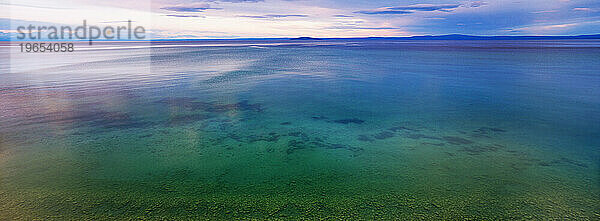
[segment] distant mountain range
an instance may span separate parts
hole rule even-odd
[[[322,40],[345,39],[380,39],[403,40],[557,40],[580,39],[600,39],[600,34],[592,35],[563,36],[476,36],[470,35],[453,34],[449,35],[439,35],[435,36],[431,35],[422,36],[400,37],[378,37],[356,38],[314,38],[308,37],[292,38],[289,40]]]
[[[600,39],[600,34],[590,35],[564,36],[480,36],[456,34],[452,34],[448,35],[428,35],[422,36],[400,37],[368,37],[346,38],[316,38],[310,37],[288,38],[244,38],[222,39],[150,39],[150,41],[217,41],[240,40],[244,41],[249,40],[273,40],[284,41],[288,40],[305,41],[332,40],[341,40],[362,39],[367,40],[371,39],[375,40],[379,39],[390,40],[567,40]],[[10,41],[10,37],[0,35],[0,41]],[[114,41],[116,40],[97,39],[93,41]],[[48,39],[37,39],[29,41],[49,41]],[[80,40],[84,42],[88,40]],[[148,40],[140,40],[144,42]],[[57,40],[50,40],[53,41]]]

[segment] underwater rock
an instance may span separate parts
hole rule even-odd
[[[421,134],[415,134],[414,133],[405,135],[407,138],[414,139],[426,139],[437,140],[441,140],[443,139],[438,137],[432,136]]]
[[[482,127],[478,129],[473,132],[486,132],[484,133],[491,132],[506,132],[506,130],[498,128],[486,127]]]
[[[467,146],[469,147],[463,147],[462,151],[466,152],[471,155],[477,155],[486,152],[494,152],[499,150],[500,149],[504,148],[504,146],[502,145],[497,144],[493,144],[491,145],[487,145],[483,146],[477,145]]]
[[[364,121],[360,119],[354,118],[350,118],[352,119],[342,119],[333,121],[333,122],[343,124],[349,124],[351,123],[360,124],[364,123]]]
[[[539,165],[542,166],[552,166],[552,163],[550,162],[540,162]]]
[[[506,132],[505,130],[499,128],[485,127],[481,127],[478,129],[473,131],[473,135],[470,136],[475,137],[479,137],[490,138],[489,134],[495,133],[499,133]]]
[[[292,140],[288,141],[288,148],[286,151],[286,152],[288,155],[293,153],[294,152],[298,150],[306,149],[310,146],[307,145],[303,142],[295,140]]]
[[[474,142],[470,140],[464,138],[452,136],[445,136],[441,138],[443,139],[443,140],[450,144],[456,145],[460,145],[473,144]]]
[[[582,163],[566,158],[562,157],[564,158],[561,158],[562,162],[563,162],[573,165],[586,168],[588,167],[587,164]]]
[[[583,163],[578,162],[564,157],[561,158],[556,160],[554,160],[547,162],[540,162],[539,165],[542,166],[552,166],[562,164],[567,164],[584,168],[588,168],[588,165]]]
[[[247,138],[248,142],[252,142],[251,143],[260,141],[271,142],[277,142],[279,139],[281,135],[279,135],[275,133],[270,133],[266,135],[253,135],[247,136]]]
[[[302,141],[306,141],[310,140],[309,136],[306,134],[302,132],[291,132],[287,134],[289,135],[288,136],[296,137],[300,137]]]
[[[325,142],[323,138],[317,137],[313,137],[314,141],[317,142]]]
[[[288,148],[286,151],[287,154],[291,154],[298,150],[309,149],[319,148],[330,149],[343,149],[351,151],[354,153],[354,156],[359,152],[363,150],[362,148],[352,146],[343,144],[331,143],[325,142],[321,140],[323,139],[314,139],[308,142],[306,141],[290,140],[288,143]]]
[[[327,117],[318,115],[316,116],[312,116],[311,118],[315,120],[324,120],[329,119]]]
[[[388,139],[393,137],[395,136],[394,130],[390,131],[386,130],[385,131],[381,131],[381,132],[370,135],[366,135],[366,134],[358,136],[357,140],[365,142],[372,142],[376,140],[374,139],[381,140]]]
[[[507,132],[504,130],[499,128],[485,127],[481,127],[476,130],[472,131],[472,133],[470,136],[470,137],[475,138],[491,138],[490,134],[491,135],[498,133]]]
[[[167,119],[168,124],[173,125],[178,125],[187,124],[199,121],[205,120],[210,118],[211,117],[205,114],[191,114],[189,115],[180,115],[170,116],[168,120]]]
[[[287,134],[290,136],[299,137],[300,136],[304,133],[301,132],[291,132]]]
[[[424,142],[420,144],[426,145],[437,146],[445,146],[445,143],[434,143],[428,142]]]
[[[377,139],[381,140],[390,138],[394,137],[394,133],[388,131],[385,131],[378,133],[372,136],[376,139]]]
[[[296,142],[307,142],[313,140],[313,142],[319,142],[319,143],[323,142],[323,139],[318,137],[311,137],[303,132],[298,131],[294,132],[290,132],[286,134],[279,134],[275,132],[271,132],[267,134],[256,134],[246,135],[242,136],[235,133],[229,133],[227,136],[219,140],[221,141],[228,138],[236,141],[242,143],[252,143],[261,141],[268,142],[277,142],[283,137],[287,136],[296,138]],[[294,144],[300,144],[296,143]]]
[[[375,140],[368,135],[359,135],[357,139],[357,140],[365,142],[371,142]]]
[[[138,136],[138,138],[147,138],[153,136],[153,134],[149,133],[151,134],[146,134]],[[0,143],[1,145],[1,141]]]
[[[227,138],[233,139],[234,140],[238,142],[244,142],[244,141],[241,136],[237,135],[239,134],[232,133],[228,133],[226,137]]]
[[[474,138],[491,138],[491,136],[485,134],[475,133],[470,135],[469,136],[469,137]]]
[[[404,130],[409,131],[418,131],[420,130],[410,128],[403,126],[399,126],[395,127],[392,127],[387,129],[393,132],[396,132]]]

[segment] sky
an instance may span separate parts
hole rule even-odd
[[[459,34],[480,35],[575,35],[600,33],[600,0],[441,0],[421,1],[409,0],[397,1],[375,0],[212,0],[144,0],[138,1],[116,0],[0,0],[0,38],[14,38],[18,25],[81,25],[84,19],[89,24],[101,26],[116,25],[125,25],[129,19],[136,26],[144,26],[148,38],[157,39],[171,39],[266,38],[297,37],[303,36],[318,37],[374,37]]]

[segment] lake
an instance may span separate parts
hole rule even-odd
[[[405,41],[385,39],[341,39],[337,40],[294,40],[182,41],[77,44],[73,53],[19,53],[15,43],[2,45],[0,76],[0,216],[9,219],[278,219],[600,219],[600,40],[530,41]]]

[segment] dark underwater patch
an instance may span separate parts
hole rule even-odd
[[[291,154],[296,151],[299,150],[310,148],[311,147],[303,142],[295,140],[291,140],[289,141],[288,142],[288,147],[286,151],[286,152],[288,155]]]
[[[310,140],[310,137],[306,134],[302,132],[291,132],[287,134],[289,135],[287,136],[298,137],[303,141],[306,141]]]
[[[428,142],[424,142],[420,144],[424,145],[437,146],[439,147],[442,146],[445,146],[445,143],[434,143]]]
[[[351,123],[360,124],[364,123],[364,121],[360,119],[355,118],[352,118],[348,119],[342,119],[333,121],[333,122],[341,124],[349,124]]]
[[[368,135],[359,135],[357,139],[357,140],[365,142],[371,142],[375,140]]]
[[[442,140],[441,138],[415,133],[409,133],[419,131],[418,129],[411,128],[404,126],[394,126],[396,127],[391,127],[387,129],[374,134],[365,134],[357,136],[357,140],[365,142],[372,142],[376,140],[383,140],[391,138],[398,134],[402,134],[402,136],[412,139],[423,139]]]
[[[426,139],[437,140],[441,140],[443,139],[438,137],[427,135],[414,133],[410,133],[412,134],[408,134],[404,136],[411,139],[417,139],[415,140],[422,139]]]
[[[404,131],[418,131],[420,130],[409,128],[410,127],[401,126],[398,126],[389,128],[387,129],[393,132]]]
[[[481,127],[477,129],[473,131],[472,130],[473,134],[472,133],[471,137],[478,138],[490,138],[491,136],[492,135],[498,133],[502,133],[506,132],[506,130],[498,128],[488,127]]]
[[[262,135],[253,135],[247,136],[247,142],[253,143],[254,142],[262,141],[269,142],[277,142],[281,136],[281,135],[274,133],[268,133],[270,134]]]
[[[562,158],[554,160],[547,162],[540,162],[539,165],[542,166],[553,166],[563,164],[571,165],[584,168],[588,168],[588,165],[584,163],[583,163],[573,160],[563,157]]]
[[[328,119],[328,117],[318,115],[310,117],[315,120],[324,120]]]
[[[150,133],[151,134],[146,134],[138,136],[138,138],[146,138],[151,137],[154,135]]]
[[[352,151],[354,155],[355,155],[359,154],[357,153],[363,150],[362,148],[356,147],[349,145],[334,143],[330,143],[326,142],[322,139],[310,139],[309,141],[305,141],[291,140],[288,143],[288,147],[286,151],[287,154],[291,154],[298,150],[311,149],[321,148],[328,149],[342,149]]]
[[[216,113],[222,113],[232,111],[250,111],[263,112],[262,104],[251,104],[246,100],[241,101],[237,103],[229,104],[222,104],[211,102],[206,102],[198,101],[193,98],[189,98],[184,97],[180,98],[168,98],[158,101],[158,103],[166,104],[172,107],[176,107],[193,110],[194,111],[202,111]]]
[[[228,138],[234,140],[238,142],[245,142],[245,141],[242,136],[241,136],[236,133],[228,133],[226,137],[224,138]],[[222,137],[220,140],[219,138],[219,142],[223,139]]]
[[[485,133],[492,132],[506,132],[506,130],[498,128],[486,127],[482,127],[474,131],[475,132]]]
[[[471,155],[478,155],[487,152],[495,152],[499,150],[504,148],[504,146],[502,145],[496,144],[493,144],[489,145],[475,145],[464,147],[460,150],[466,152]]]
[[[441,138],[448,143],[454,145],[462,145],[473,144],[474,142],[470,140],[464,138],[452,136],[445,136]]]
[[[126,113],[114,112],[98,112],[96,116],[92,118],[87,118],[88,122],[80,122],[90,126],[95,127],[107,129],[120,129],[143,128],[148,127],[159,124],[159,123],[151,121],[147,121],[142,119],[137,119],[130,117],[130,115]]]
[[[287,134],[290,136],[298,137],[304,134],[303,132],[291,132]]]
[[[377,139],[381,140],[390,138],[394,137],[394,133],[393,133],[389,131],[384,131],[373,135],[374,138]]]

